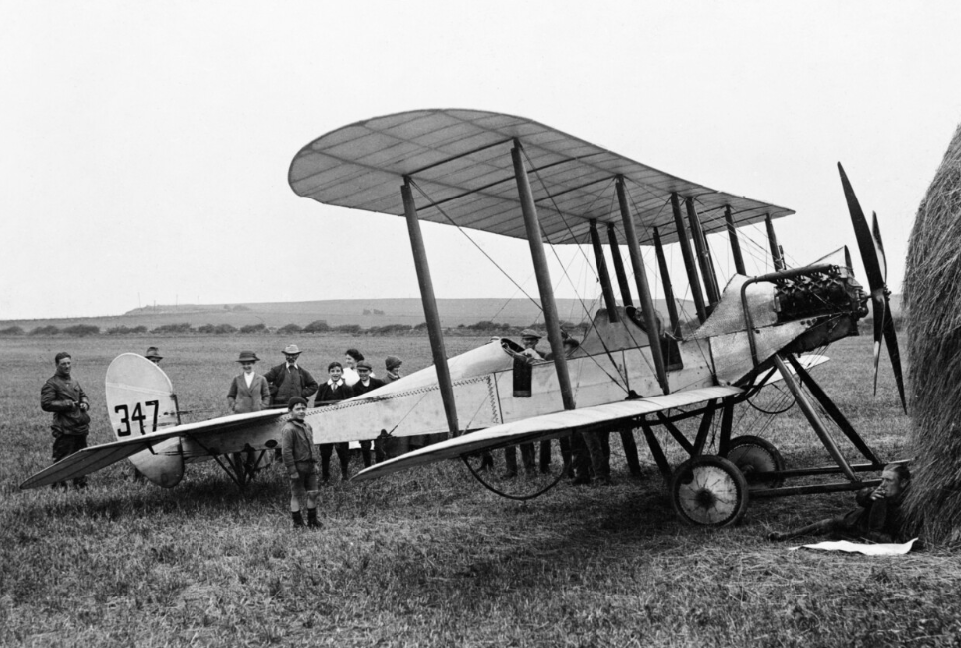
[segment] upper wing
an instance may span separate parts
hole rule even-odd
[[[623,177],[639,222],[640,244],[651,244],[654,226],[665,244],[678,239],[670,202],[672,193],[694,200],[705,233],[728,230],[725,213],[729,209],[735,227],[792,214],[793,210],[707,188],[637,162],[527,118],[476,110],[426,109],[370,118],[332,131],[303,147],[292,161],[287,179],[295,194],[325,203],[387,214],[405,214],[399,186],[410,178],[419,219],[526,239],[515,181],[511,150],[517,140],[522,145],[543,234],[552,244],[581,243],[588,238],[591,220],[620,224],[620,214],[609,210],[615,177]]]
[[[422,448],[363,470],[353,478],[360,481],[383,476],[403,469],[426,464],[476,451],[552,437],[575,430],[582,431],[601,426],[614,424],[658,411],[740,394],[744,392],[735,386],[705,388],[661,396],[622,401],[537,416],[484,429]]]
[[[259,422],[287,415],[286,410],[267,410],[263,411],[232,415],[211,420],[165,428],[154,433],[90,447],[81,450],[33,475],[20,485],[20,489],[36,488],[79,477],[94,472],[141,451],[146,450],[167,439],[189,436],[203,436],[208,434],[225,432],[248,425],[253,422]]]

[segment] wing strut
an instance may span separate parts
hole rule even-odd
[[[727,225],[732,255],[737,273],[743,275],[747,275],[742,254],[738,236],[737,229],[733,220],[731,205],[725,205],[725,220]]]
[[[686,197],[685,205],[691,230],[691,234],[704,286],[708,299],[710,312],[714,309],[720,299],[719,292],[709,249],[692,197]]]
[[[613,323],[618,321],[618,315],[609,273],[597,229],[596,219],[590,220],[590,233],[592,245],[595,257],[595,262],[606,308],[608,312],[609,321]]]
[[[424,244],[416,208],[410,187],[410,178],[405,176],[401,191],[410,240],[427,326],[434,364],[451,437],[459,435],[459,428],[453,389],[442,330]]]
[[[526,232],[545,319],[545,323],[560,388],[564,409],[569,411],[576,408],[561,334],[560,323],[542,239],[542,234],[522,153],[522,145],[516,138],[511,153]]]
[[[783,250],[778,242],[770,214],[765,214],[765,223],[775,271],[785,270],[786,266],[783,256]]]
[[[670,393],[665,364],[660,343],[660,335],[656,319],[650,290],[645,268],[642,261],[633,217],[627,199],[623,177],[619,176],[616,182],[616,190],[630,257],[633,269],[646,330],[654,363],[658,381],[665,395]]]
[[[622,303],[625,308],[634,306],[618,242],[614,225],[610,222],[607,227],[609,245],[622,298]]]
[[[673,289],[669,271],[663,247],[657,227],[655,226],[652,233],[656,256],[662,280],[664,294],[664,298],[666,302],[671,326],[671,334],[677,339],[681,339],[682,333]]]
[[[671,193],[671,203],[678,239],[688,278],[692,298],[694,302],[699,322],[703,323],[707,317],[702,293],[688,236],[681,212],[678,193]]]

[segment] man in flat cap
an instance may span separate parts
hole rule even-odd
[[[70,353],[61,352],[55,355],[56,372],[43,386],[41,392],[41,407],[43,411],[52,412],[53,460],[56,462],[86,447],[90,420],[88,412],[90,406],[88,398],[79,383],[71,376],[72,360]],[[79,490],[86,487],[86,476],[73,479],[74,486]],[[60,487],[66,490],[66,482],[61,482],[51,486],[55,489]]]
[[[268,384],[271,398],[271,407],[286,407],[290,399],[296,396],[309,400],[318,390],[318,383],[307,371],[298,365],[298,359],[301,352],[296,344],[290,344],[282,351],[287,361],[270,369],[264,376]]]

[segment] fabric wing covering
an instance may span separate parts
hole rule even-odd
[[[490,112],[456,109],[429,109],[371,118],[334,130],[307,145],[292,159],[288,181],[295,194],[328,204],[388,214],[404,215],[400,187],[408,176],[420,219],[526,239],[511,154],[515,139],[521,143],[543,234],[550,244],[583,243],[589,240],[589,221],[620,224],[614,191],[614,179],[623,175],[640,242],[650,244],[655,225],[664,244],[677,240],[670,198],[675,191],[682,201],[691,197],[706,233],[726,230],[725,212],[729,206],[735,227],[792,214],[792,210],[756,200],[724,193],[680,179],[529,119]]]
[[[362,481],[379,477],[401,470],[459,456],[471,452],[559,436],[573,430],[588,430],[597,427],[608,427],[619,422],[631,420],[643,415],[676,407],[681,407],[709,400],[729,397],[742,393],[740,388],[728,386],[718,386],[680,392],[669,395],[627,400],[537,416],[480,430],[419,449],[363,470],[352,479]]]

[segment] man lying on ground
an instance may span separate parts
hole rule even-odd
[[[910,486],[911,475],[906,465],[900,464],[889,464],[882,470],[881,483],[877,488],[864,488],[857,492],[856,499],[858,507],[842,515],[821,520],[788,532],[772,532],[768,538],[773,541],[783,541],[806,535],[821,535],[827,533],[849,539],[864,539],[879,543],[902,542],[903,518],[901,511],[901,505]]]

